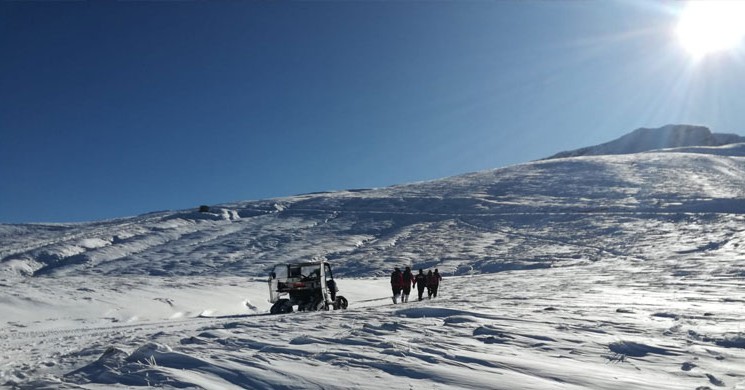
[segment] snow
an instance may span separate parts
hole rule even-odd
[[[713,133],[707,127],[690,125],[672,124],[657,128],[640,128],[615,140],[598,145],[559,153],[549,158],[560,158],[581,156],[636,153],[667,148],[702,147],[720,146],[745,142],[745,138],[734,134]]]
[[[204,214],[194,210],[160,212],[125,219],[76,224],[0,225],[0,387],[27,389],[98,389],[143,387],[225,389],[361,388],[424,389],[695,389],[718,388],[745,389],[745,261],[745,159],[740,145],[692,147],[610,156],[588,156],[546,160],[426,182],[384,188],[299,195],[287,198],[216,205]],[[266,275],[272,264],[322,258],[331,261],[341,292],[351,302],[348,310],[270,316]],[[445,275],[437,299],[392,305],[387,276],[394,265],[438,270]]]
[[[265,283],[230,280],[135,278],[126,292],[101,289],[100,293],[73,290],[67,277],[44,280],[28,287],[39,290],[62,291],[60,305],[50,296],[45,310],[29,310],[22,321],[7,324],[0,335],[3,381],[27,387],[65,385],[93,388],[155,385],[174,388],[379,388],[382,382],[392,388],[515,388],[536,389],[693,388],[721,383],[730,388],[744,385],[742,321],[745,311],[741,301],[726,298],[740,295],[745,283],[717,270],[722,265],[713,262],[684,277],[674,277],[675,264],[660,265],[630,260],[619,262],[597,262],[586,266],[514,271],[492,274],[445,278],[438,299],[391,305],[385,279],[341,279],[341,292],[351,300],[349,310],[269,316],[253,314],[241,306],[247,299],[266,312]],[[111,317],[111,307],[122,307],[121,322]],[[214,318],[197,317],[194,313],[213,309]],[[186,311],[188,316],[168,319],[170,313]],[[44,291],[28,291],[26,295],[42,297]],[[77,311],[71,309],[76,300],[82,300]],[[82,298],[95,295],[99,298],[87,301]]]

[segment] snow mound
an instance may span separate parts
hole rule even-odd
[[[715,341],[717,345],[727,348],[738,348],[745,349],[745,335],[737,335],[729,336],[723,339]]]
[[[644,357],[649,354],[666,355],[676,355],[678,354],[662,348],[656,347],[640,343],[628,341],[619,341],[610,344],[608,347],[614,353],[621,355],[633,357]]]
[[[169,386],[179,388],[191,387],[195,384],[190,380],[179,380],[179,370],[194,369],[198,368],[209,370],[209,363],[184,354],[174,352],[169,346],[156,343],[148,343],[128,355],[122,350],[115,348],[107,349],[100,358],[91,364],[70,373],[66,377],[71,380],[92,382],[104,384],[118,384],[128,386]]]

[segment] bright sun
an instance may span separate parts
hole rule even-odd
[[[721,1],[709,0],[689,1],[681,14],[677,29],[677,35],[684,48],[695,58],[700,58],[712,53],[732,49],[740,43],[745,35],[745,1],[737,0],[727,0]]]

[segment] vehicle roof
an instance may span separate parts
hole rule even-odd
[[[279,264],[279,266],[285,265],[288,266],[300,266],[315,265],[319,265],[325,263],[329,263],[326,261],[314,261],[316,262],[311,262],[293,263]]]

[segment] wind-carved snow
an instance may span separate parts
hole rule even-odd
[[[56,363],[22,371],[36,380],[20,382],[11,369],[3,374],[27,387],[67,384],[92,388],[103,385],[221,388],[379,388],[381,382],[392,388],[553,388],[578,389],[651,388],[670,389],[695,388],[712,384],[712,377],[730,389],[743,385],[745,350],[742,345],[741,319],[745,313],[742,303],[729,298],[745,285],[720,266],[730,263],[724,260],[700,262],[696,273],[675,277],[676,265],[629,260],[555,269],[511,271],[496,274],[445,278],[439,298],[401,305],[360,304],[371,291],[384,296],[386,280],[340,280],[344,292],[354,304],[346,311],[289,314],[281,317],[247,316],[189,319],[91,327],[82,325],[68,330],[26,331],[22,328],[0,339],[5,354],[17,354],[28,339],[59,339],[56,345],[33,349],[27,360]],[[247,283],[243,288],[248,293],[258,293],[266,286]],[[82,349],[60,358],[57,353],[74,347]],[[171,292],[188,295],[183,285]],[[133,286],[134,297],[140,297],[139,287]],[[151,285],[168,284],[164,279]]]
[[[126,219],[80,224],[0,225],[0,312],[0,385],[19,388],[100,388],[137,386],[222,388],[345,388],[648,389],[745,388],[745,294],[745,264],[741,259],[745,235],[745,161],[739,145],[685,148],[633,154],[552,159],[432,181],[377,189],[299,195],[295,197],[212,206],[207,214],[192,210],[155,213]],[[265,276],[270,264],[312,259],[329,259],[350,307],[344,311],[265,316],[269,306]],[[406,265],[416,270],[438,268],[445,276],[438,298],[392,306],[386,276],[394,266]]]

